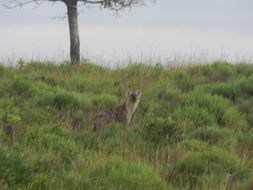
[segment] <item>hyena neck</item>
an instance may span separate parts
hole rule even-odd
[[[129,100],[128,100],[124,103],[126,107],[126,108],[130,114],[134,113],[138,105],[139,101],[138,99],[136,102],[133,102]]]

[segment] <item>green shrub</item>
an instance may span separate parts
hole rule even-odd
[[[190,151],[197,152],[201,152],[207,150],[208,146],[209,145],[205,142],[195,139],[191,139],[189,140],[185,140],[179,143],[179,148],[182,148],[187,151],[192,152]]]
[[[74,92],[70,92],[63,90],[59,89],[54,93],[45,93],[44,96],[40,97],[37,99],[36,100],[37,104],[41,106],[48,105],[55,106],[56,108],[60,110],[65,109],[87,109],[92,107],[92,101],[90,97],[86,95],[82,95],[78,93]]]
[[[206,142],[211,145],[228,146],[232,144],[232,134],[231,130],[227,129],[220,129],[216,127],[209,127],[205,128],[202,128],[198,129],[191,133],[190,134],[190,138],[197,139]]]
[[[21,152],[14,151],[9,148],[0,145],[0,184],[2,184],[10,189],[18,189],[19,187],[23,187],[29,183],[30,183],[33,177],[33,169],[29,162],[24,156]]]
[[[239,158],[234,155],[230,154],[223,149],[211,148],[209,151],[200,153],[194,153],[190,154],[178,162],[170,169],[170,173],[174,183],[180,186],[185,186],[185,185],[193,187],[199,187],[200,189],[205,186],[205,181],[200,180],[204,177],[208,177],[212,182],[212,184],[218,184],[223,183],[227,181],[228,185],[232,183],[236,183],[247,179],[252,171],[245,165],[241,162]]]
[[[70,162],[78,153],[79,151],[77,146],[75,142],[69,138],[70,134],[71,133],[67,134],[67,132],[55,126],[48,126],[44,127],[27,127],[22,131],[21,132],[21,138],[19,143],[21,143],[26,146],[33,148],[36,152],[40,153],[41,152],[51,152],[54,154],[58,154],[60,155],[62,160],[66,162]]]
[[[51,171],[52,167],[50,168],[47,161],[43,160],[43,163],[41,157],[39,162],[34,157],[27,158],[20,150],[22,149],[11,149],[0,145],[0,180],[1,190],[4,189],[36,189],[40,190],[47,189],[51,189],[52,185],[52,178],[51,180],[49,174]]]
[[[231,105],[229,101],[220,96],[214,95],[205,94],[204,92],[198,91],[194,91],[190,93],[189,93],[184,97],[182,102],[182,106],[189,106],[194,105],[200,108],[202,108],[207,109],[209,113],[215,116],[215,121],[218,125],[231,127],[234,126],[240,122],[243,122],[241,117],[240,115],[235,108]],[[239,124],[243,125],[246,123],[241,123]]]
[[[96,96],[93,98],[93,102],[94,106],[102,108],[110,107],[115,105],[119,103],[119,99],[115,96],[113,96],[105,94],[100,94],[102,95]]]
[[[29,98],[30,97],[34,94],[35,90],[33,87],[32,83],[31,82],[28,78],[22,77],[15,79],[12,84],[12,89],[14,90],[15,94],[21,96],[25,98]]]
[[[42,150],[47,151],[51,151],[55,153],[60,153],[61,156],[63,160],[68,162],[72,160],[74,156],[76,156],[78,152],[78,148],[74,142],[74,141],[66,139],[67,138],[60,137],[56,135],[52,134],[45,134],[43,135],[35,141],[34,142],[35,147],[37,151],[41,151]]]
[[[30,102],[28,102],[23,105],[22,106],[22,111],[20,111],[20,117],[22,118],[21,122],[23,123],[21,124],[31,125],[29,124],[38,125],[44,125],[50,123],[50,121],[51,121],[55,120],[56,116],[56,113],[59,111],[54,108],[55,107],[49,106],[39,107],[34,105],[34,103]],[[33,110],[32,112],[30,111]]]
[[[222,83],[210,84],[209,84],[202,86],[202,89],[205,89],[203,90],[212,94],[212,95],[216,95],[223,96],[225,98],[227,98],[234,101],[234,100],[240,96],[240,89],[236,87],[236,85],[232,82],[220,82]]]
[[[219,62],[215,62],[215,63],[207,65],[198,65],[190,67],[189,72],[194,76],[203,76],[207,78],[209,82],[215,82],[226,81],[230,79],[234,74],[235,70],[234,71],[234,67],[232,64]]]
[[[245,64],[241,63],[243,64],[238,64],[234,65],[235,69],[235,73],[241,77],[248,77],[253,74],[253,68],[252,64]]]
[[[15,104],[14,100],[10,98],[11,99],[0,99],[0,124],[5,125],[14,125],[21,120],[20,116],[20,112],[18,108],[15,105]]]
[[[177,109],[173,112],[172,117],[176,119],[180,124],[182,121],[187,123],[187,129],[185,130],[192,130],[196,128],[209,126],[211,125],[215,125],[216,121],[215,115],[211,113],[207,108],[203,107],[198,107],[197,105],[193,104],[194,105],[184,106]]]
[[[253,74],[248,78],[244,79],[238,83],[239,84],[235,87],[238,87],[240,90],[242,96],[251,97],[252,97],[253,93],[253,85],[252,87],[253,79]]]
[[[209,84],[202,87],[205,91],[209,92],[214,95],[219,95],[232,100],[237,100],[241,98],[248,98],[252,97],[253,92],[253,88],[251,84],[253,83],[253,75],[248,78],[242,78],[228,82],[222,83],[218,83],[214,85],[211,85]]]
[[[64,91],[60,91],[53,97],[52,104],[54,105],[60,110],[65,107],[70,108],[74,107],[75,108],[90,107],[91,105],[90,99],[82,97],[81,95],[76,93]]]
[[[152,87],[147,91],[145,91],[145,95],[142,98],[140,103],[138,107],[138,111],[141,115],[152,114],[159,117],[168,117],[172,111],[176,109],[178,105],[180,105],[182,94],[171,82],[170,80],[163,80],[161,81],[160,81]]]
[[[160,177],[144,164],[129,161],[125,161],[120,159],[113,159],[108,162],[102,165],[100,164],[91,172],[89,176],[91,182],[95,187],[92,189],[107,189],[116,190],[120,189],[125,190],[137,190],[141,189],[150,190],[156,189],[158,190],[162,189],[166,189],[166,185],[164,181]]]
[[[106,162],[98,163],[95,168],[87,167],[85,171],[79,173],[69,172],[64,176],[62,184],[62,189],[91,190],[108,190],[106,189],[115,190],[121,189],[124,190],[137,190],[141,189],[150,190],[156,189],[159,190],[166,189],[166,185],[164,181],[160,177],[144,164],[128,161],[123,160],[118,158],[114,158]]]
[[[151,116],[147,116],[144,127],[143,127],[142,131],[144,135],[145,139],[149,140],[147,141],[158,142],[164,141],[171,142],[175,142],[181,139],[182,137],[182,133],[180,129],[172,119],[168,117],[169,118],[163,118]]]
[[[166,89],[164,92],[160,91],[159,95],[158,93],[158,98],[163,99],[167,101],[178,102],[180,102],[181,97],[180,96],[180,91],[176,89]]]
[[[196,85],[197,84],[195,80],[189,77],[186,72],[182,71],[177,71],[173,73],[172,79],[179,88],[184,92],[189,92],[187,91],[193,90]]]

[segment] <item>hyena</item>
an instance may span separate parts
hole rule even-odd
[[[92,127],[93,131],[95,131],[99,129],[104,127],[107,124],[111,122],[116,121],[123,124],[124,126],[130,123],[131,118],[137,107],[140,100],[141,94],[141,93],[139,90],[135,92],[127,92],[126,95],[127,96],[127,100],[121,104],[111,108],[106,111],[100,111],[95,114],[92,121]]]

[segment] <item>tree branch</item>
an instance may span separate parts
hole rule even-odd
[[[94,1],[90,0],[77,0],[83,2],[83,3],[92,4],[103,4],[104,2],[104,0],[98,0]]]
[[[32,4],[32,3],[36,5],[36,7],[34,8],[36,8],[42,4],[46,1],[55,2],[60,1],[64,1],[62,0],[9,0],[5,3],[3,3],[3,5],[4,7],[9,9],[14,8],[21,7],[28,4]]]
[[[145,0],[7,0],[7,3],[3,3],[3,6],[6,8],[12,8],[21,7],[25,5],[35,3],[36,7],[36,8],[46,1],[53,2],[55,2],[60,1],[65,3],[68,5],[72,5],[78,3],[76,2],[81,2],[85,5],[92,4],[97,4],[101,5],[101,8],[107,8],[115,11],[119,11],[127,7],[131,7],[130,8],[134,5],[143,5]],[[157,1],[155,0],[148,0],[151,1]]]

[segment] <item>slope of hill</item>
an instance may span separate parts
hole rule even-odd
[[[2,190],[13,189],[26,189],[93,190],[128,190],[199,189],[232,190],[245,189],[250,178],[253,174],[253,65],[247,64],[233,64],[217,62],[207,65],[201,65],[167,68],[159,64],[148,66],[144,64],[130,64],[126,68],[110,69],[86,63],[76,66],[64,64],[58,66],[48,63],[34,63],[21,64],[16,68],[9,68],[0,65],[0,184]],[[109,108],[125,100],[125,91],[140,89],[142,93],[142,98],[130,125],[126,129],[118,123],[111,123],[104,129],[95,133],[90,130],[92,116],[96,110]]]

